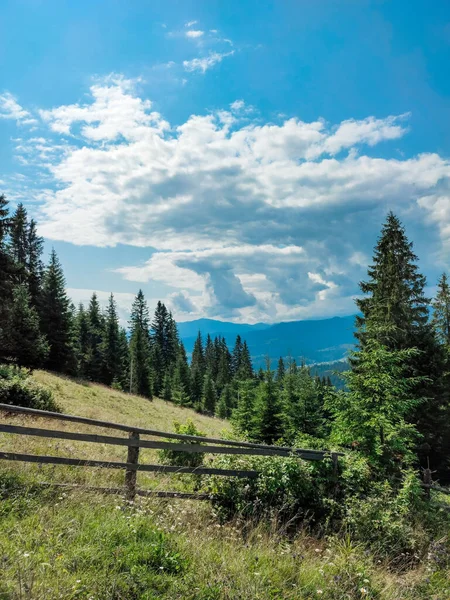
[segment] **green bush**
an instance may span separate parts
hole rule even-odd
[[[16,378],[23,380],[27,379],[29,376],[29,371],[23,368],[18,367],[13,365],[0,364],[0,380],[10,380]]]
[[[160,459],[162,463],[174,466],[184,466],[194,468],[196,468],[203,464],[204,457],[204,453],[192,453],[180,451],[166,450],[161,450],[159,453]],[[205,437],[205,433],[198,430],[192,420],[187,420],[186,424],[181,424],[178,422],[174,422],[174,428],[176,433],[186,435]],[[189,442],[188,440],[187,444],[196,444],[199,443],[195,441]]]
[[[427,502],[424,498],[419,479],[413,471],[406,471],[400,486],[387,482],[374,482],[369,493],[365,496],[348,496],[345,500],[343,524],[355,539],[361,542],[377,556],[384,558],[396,557],[394,562],[407,564],[421,559],[435,536],[448,536],[450,529],[450,515],[442,511],[432,502]]]
[[[22,379],[19,377],[14,377],[10,379],[0,379],[0,403],[13,405],[56,412],[62,412],[54,400],[51,391],[33,382],[29,379]]]
[[[275,517],[283,523],[320,513],[322,509],[322,503],[309,466],[296,458],[268,457],[251,457],[226,456],[218,458],[215,462],[215,467],[242,470],[256,470],[259,475],[255,478],[245,478],[241,479],[221,477],[209,477],[209,491],[214,508],[221,519],[226,520],[237,516],[254,518],[258,519]]]

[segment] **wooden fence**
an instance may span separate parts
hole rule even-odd
[[[258,471],[211,468],[202,466],[194,468],[165,465],[139,464],[139,453],[141,448],[168,450],[178,452],[262,456],[293,456],[309,461],[320,461],[330,456],[334,465],[334,472],[337,477],[338,459],[343,453],[266,445],[253,443],[165,432],[52,412],[4,404],[0,404],[0,412],[20,414],[117,430],[128,433],[129,438],[45,429],[0,423],[0,432],[11,434],[124,446],[128,448],[127,463],[49,456],[43,456],[6,452],[0,451],[0,459],[33,463],[108,468],[125,470],[125,488],[115,488],[84,486],[82,488],[111,493],[125,494],[128,500],[133,500],[136,495],[146,496],[173,497],[205,499],[207,495],[172,492],[139,490],[136,486],[137,471],[164,473],[211,475],[251,478],[257,477]],[[173,442],[141,439],[142,435],[177,440]],[[70,484],[52,484],[67,487],[77,487]]]

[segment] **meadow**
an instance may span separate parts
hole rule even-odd
[[[80,598],[88,600],[171,599],[204,600],[259,599],[282,600],[325,598],[335,600],[366,598],[389,600],[446,600],[450,595],[450,580],[446,539],[437,540],[423,555],[411,558],[410,563],[399,569],[392,558],[378,557],[344,531],[339,534],[316,536],[306,521],[288,533],[277,522],[276,516],[258,523],[236,518],[226,522],[220,520],[209,502],[139,498],[133,503],[127,503],[123,497],[102,495],[84,490],[83,485],[123,484],[123,472],[75,467],[42,466],[2,462],[0,469],[0,596],[2,600]],[[94,384],[86,384],[40,371],[33,376],[51,390],[63,412],[171,431],[174,420],[183,421],[190,417],[205,434],[218,437],[230,430],[228,423],[157,399],[150,401]],[[0,434],[0,450],[122,460],[126,450],[111,446]],[[150,489],[188,489],[191,484],[188,478],[138,474],[138,486]],[[55,428],[57,421],[8,416],[8,422],[33,424],[38,427]],[[74,491],[41,486],[45,482],[78,482],[81,488]],[[58,423],[58,428],[71,429],[77,425]],[[143,461],[157,458],[149,450]]]

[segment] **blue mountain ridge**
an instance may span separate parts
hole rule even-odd
[[[235,342],[236,335],[241,335],[242,339],[247,341],[254,366],[258,367],[264,364],[265,359],[268,355],[274,363],[281,356],[285,359],[292,357],[299,363],[303,361],[309,364],[314,363],[334,362],[344,359],[355,344],[354,331],[355,316],[335,317],[327,319],[284,322],[273,324],[239,324],[211,319],[202,319],[186,322],[178,323],[179,333],[189,355],[192,351],[199,330],[205,342],[208,332],[213,338],[220,335],[225,338],[231,350]]]

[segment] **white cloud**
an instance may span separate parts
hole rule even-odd
[[[189,38],[194,39],[202,37],[204,34],[205,33],[201,30],[188,30],[185,35]]]
[[[401,138],[409,127],[405,115],[348,120],[332,126],[321,119],[309,122],[294,118],[263,124],[260,117],[249,119],[243,100],[236,100],[229,109],[205,115],[193,115],[175,128],[154,111],[150,100],[138,96],[134,82],[115,76],[91,87],[92,99],[80,104],[61,106],[42,112],[55,141],[42,137],[16,142],[24,158],[37,161],[54,183],[41,190],[41,233],[48,238],[99,246],[128,244],[156,249],[144,265],[125,265],[117,272],[126,279],[140,283],[156,281],[170,287],[168,298],[177,314],[210,315],[239,320],[264,321],[342,314],[353,310],[353,300],[385,212],[390,209],[405,214],[415,225],[439,230],[442,242],[450,246],[450,162],[437,154],[427,153],[400,159],[376,156],[376,145]]]
[[[21,125],[33,125],[37,123],[36,119],[33,118],[29,112],[22,107],[11,93],[6,92],[0,96],[0,119],[9,119],[14,120]]]
[[[185,25],[186,28],[192,27],[193,25],[197,24],[198,21],[196,20],[192,20],[188,22]]]
[[[183,65],[186,71],[192,72],[197,71],[204,73],[210,68],[219,63],[226,57],[233,55],[235,51],[230,51],[232,52],[224,53],[212,52],[206,57],[183,61]]]

